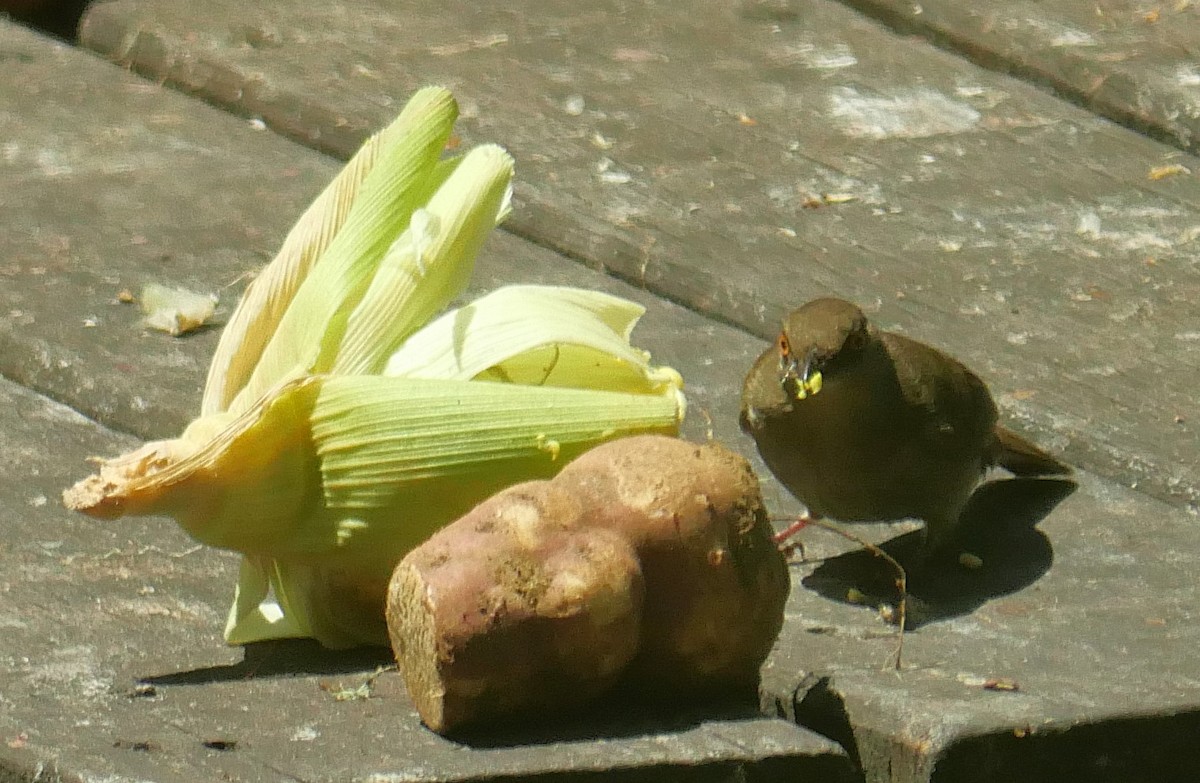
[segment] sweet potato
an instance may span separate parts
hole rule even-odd
[[[599,446],[574,461],[551,481],[518,485],[496,495],[410,553],[398,567],[389,586],[387,614],[389,631],[409,692],[426,724],[440,732],[519,711],[559,709],[591,699],[622,679],[638,689],[689,697],[751,685],[779,630],[790,581],[786,565],[773,540],[755,476],[744,459],[718,444],[698,445],[663,436],[637,436]]]
[[[649,435],[622,439],[592,449],[567,466],[553,481],[584,505],[587,523],[620,533],[636,549],[645,581],[641,647],[628,675],[640,687],[694,695],[756,683],[760,667],[781,628],[790,582],[785,560],[774,543],[757,479],[745,459],[717,443],[698,445],[674,438]]]
[[[390,637],[410,695],[426,725],[441,733],[497,716],[583,703],[611,687],[637,651],[643,593],[641,572],[632,547],[615,532],[581,526],[581,506],[570,495],[546,482],[529,482],[497,494],[411,552],[396,569],[388,590],[387,617]]]

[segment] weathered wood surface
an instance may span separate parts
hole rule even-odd
[[[777,775],[846,780],[854,771],[840,747],[790,722],[757,717],[754,705],[632,720],[626,715],[584,716],[546,733],[515,726],[506,740],[467,746],[441,739],[422,727],[396,673],[385,674],[370,701],[337,702],[334,691],[362,684],[389,653],[315,655],[311,645],[259,645],[244,652],[226,647],[219,636],[236,579],[236,557],[197,546],[165,519],[98,522],[63,510],[59,493],[90,470],[85,457],[117,455],[137,442],[79,414],[146,436],[172,436],[195,414],[215,329],[181,340],[143,329],[134,308],[116,302],[117,291],[155,282],[217,291],[261,267],[307,202],[337,171],[338,163],[89,56],[0,21],[0,56],[10,77],[0,85],[0,204],[8,228],[0,234],[0,366],[5,376],[0,387],[0,780],[388,780],[573,779],[724,781]],[[720,408],[718,437],[735,441],[736,390],[713,363],[742,365],[759,349],[758,340],[502,233],[486,247],[474,290],[515,282],[571,284],[633,295],[651,308],[637,343],[679,359],[678,368],[692,379],[693,407]],[[715,348],[715,353],[683,352],[699,335]],[[131,694],[137,679],[153,681],[155,693]],[[703,436],[704,417],[693,416],[690,432]],[[230,308],[238,287],[225,293]]]
[[[811,554],[825,559],[793,572],[794,588],[783,632],[764,669],[762,691],[766,707],[841,741],[858,760],[872,783],[948,781],[967,783],[1082,780],[1107,782],[1200,779],[1200,757],[1191,751],[1200,721],[1200,672],[1193,650],[1194,581],[1183,576],[1200,568],[1200,529],[1188,513],[1134,491],[1083,474],[1076,492],[1062,500],[1062,488],[1051,482],[998,481],[974,497],[968,515],[975,529],[970,549],[982,558],[983,567],[908,573],[913,629],[905,639],[905,668],[900,674],[886,667],[895,641],[870,608],[894,595],[891,571],[867,551],[836,555],[825,535],[805,534]],[[887,542],[885,548],[911,566],[920,541],[916,532]],[[852,587],[864,593],[857,608],[846,599]]]
[[[0,206],[6,221],[0,264],[0,374],[63,401],[99,421],[143,437],[170,437],[191,420],[218,332],[212,328],[180,340],[140,328],[140,307],[117,301],[122,289],[138,296],[145,284],[153,282],[221,295],[218,323],[233,310],[241,279],[270,260],[286,229],[337,168],[319,155],[297,156],[291,146],[234,144],[225,134],[180,134],[197,122],[194,101],[164,99],[164,90],[112,68],[93,68],[80,52],[4,24],[0,56],[5,72],[1,115]],[[209,111],[210,122],[229,120],[221,112]]]
[[[207,781],[441,781],[503,779],[595,780],[601,772],[612,781],[734,781],[778,775],[797,780],[854,780],[845,754],[833,743],[786,721],[755,716],[753,704],[736,712],[674,710],[669,716],[636,717],[614,712],[562,721],[555,730],[511,728],[508,741],[485,737],[470,744],[447,741],[422,727],[397,672],[371,677],[377,666],[389,664],[388,650],[323,653],[302,642],[257,645],[245,652],[225,647],[219,635],[238,568],[234,556],[194,545],[175,525],[159,520],[128,520],[106,525],[69,513],[56,501],[62,486],[73,479],[85,455],[133,447],[133,439],[102,428],[75,411],[0,378],[0,531],[0,595],[0,781],[149,780],[164,783]],[[345,699],[371,679],[370,698]]]
[[[0,383],[0,531],[0,738],[0,776],[44,780],[48,772],[91,779],[444,779],[542,774],[551,779],[588,778],[601,770],[654,780],[818,775],[841,760],[835,748],[781,721],[719,720],[659,732],[617,721],[605,742],[577,741],[468,749],[442,742],[420,728],[393,675],[383,675],[370,702],[337,702],[327,689],[361,682],[381,657],[317,656],[302,646],[230,651],[218,636],[233,577],[231,557],[198,549],[162,520],[101,525],[60,511],[55,493],[85,470],[84,455],[111,453],[132,444],[19,387]],[[812,724],[847,744],[871,778],[917,781],[966,768],[970,780],[1044,778],[1065,761],[1096,779],[1157,771],[1156,764],[1189,763],[1200,693],[1190,662],[1200,640],[1193,615],[1195,588],[1196,526],[1187,513],[1085,473],[1081,488],[1032,530],[1039,506],[1056,498],[1032,487],[988,491],[993,506],[982,509],[981,570],[913,579],[915,630],[903,673],[880,672],[893,644],[873,609],[843,603],[848,586],[886,601],[890,582],[876,560],[851,555],[797,569],[785,632],[767,667],[763,694],[768,708]],[[0,86],[0,199],[11,228],[0,237],[5,269],[0,357],[4,373],[119,427],[147,435],[169,435],[192,415],[215,332],[181,340],[144,332],[114,292],[152,280],[216,291],[256,268],[270,255],[288,224],[337,167],[332,161],[78,53],[0,24],[0,48],[11,77]],[[512,235],[499,234],[486,250],[475,282],[481,289],[516,280],[588,285],[638,298],[650,308],[637,340],[688,377],[693,413],[711,412],[715,437],[750,451],[733,422],[740,374],[763,344],[755,338],[582,267]],[[965,247],[906,288],[905,312],[938,315],[921,328],[941,342],[965,339],[947,308],[921,304],[919,285],[945,289],[947,275],[1000,273],[952,265]],[[852,203],[791,212],[800,228],[816,223],[834,236],[848,219],[871,225]],[[913,209],[945,194],[925,182],[927,200],[906,202],[871,235],[878,244],[907,224]],[[554,166],[526,150],[547,179],[526,188],[520,215],[538,215],[530,193],[555,201]],[[866,252],[829,241],[830,255],[862,272],[861,293],[872,291]],[[1012,265],[1028,298],[1050,283],[1044,258],[1030,268]],[[509,132],[476,106],[469,136],[483,141]],[[692,144],[712,133],[714,151],[757,125],[694,130]],[[994,381],[1027,348],[998,340],[1001,358],[984,366]],[[838,556],[842,546],[814,533],[807,541],[813,557]],[[1067,396],[1073,387],[1042,370],[1044,385],[1012,384]],[[583,215],[589,202],[620,182],[566,196]],[[131,698],[126,690],[141,676],[156,679],[155,696]],[[984,151],[959,139],[940,141],[979,163]],[[1015,188],[1052,187],[1052,175],[1038,172]],[[989,677],[1016,681],[1017,693],[985,688]],[[593,176],[564,166],[561,177],[583,183]],[[749,217],[710,235],[751,230]],[[204,747],[205,740],[237,741],[234,751]],[[703,434],[704,418],[693,414],[689,432]],[[801,262],[796,273],[810,282],[815,270]],[[913,543],[908,536],[891,544],[899,554]],[[863,141],[845,140],[845,149],[870,150]],[[878,538],[906,528],[870,530]],[[768,175],[744,169],[750,183]],[[767,479],[773,505],[783,501]]]
[[[953,0],[923,0],[917,3],[900,0],[845,0],[846,4],[873,15],[896,28],[926,36],[984,66],[1050,87],[1080,105],[1194,154],[1200,151],[1200,6],[1194,0],[1067,2],[1041,3],[1030,0],[964,3]]]
[[[464,140],[497,140],[512,149],[519,163],[518,203],[509,230],[713,316],[767,337],[784,311],[815,295],[833,292],[862,302],[882,325],[937,342],[975,367],[990,382],[1008,419],[1073,462],[1177,502],[1195,504],[1200,494],[1194,384],[1200,361],[1199,179],[1185,174],[1153,179],[1159,166],[1179,164],[1200,172],[1199,161],[1010,79],[888,30],[842,6],[821,0],[789,3],[717,2],[578,5],[561,0],[522,4],[434,3],[397,6],[372,0],[327,4],[115,0],[95,5],[81,27],[84,44],[159,81],[169,82],[319,148],[345,156],[368,130],[387,120],[414,87],[432,81],[454,87],[464,103]]]

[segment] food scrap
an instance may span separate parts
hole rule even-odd
[[[144,286],[141,298],[143,311],[146,315],[144,323],[147,327],[168,333],[177,337],[199,328],[204,325],[212,318],[219,298],[212,294],[203,294],[176,287],[169,287],[154,283]]]
[[[1004,691],[1009,691],[1014,692],[1020,690],[1020,686],[1014,679],[1008,678],[990,678],[985,680],[982,686],[985,690]]]
[[[979,556],[969,552],[961,552],[958,557],[959,564],[965,568],[972,570],[977,570],[983,567],[984,561]]]
[[[578,707],[622,681],[666,695],[717,693],[752,687],[781,626],[790,579],[782,556],[773,542],[759,487],[747,462],[724,447],[647,434],[602,444],[574,460],[555,479],[522,483],[498,493],[409,553],[392,574],[386,615],[393,648],[411,698],[426,725],[440,733],[521,713],[543,713]]]
[[[1151,168],[1148,174],[1148,179],[1155,181],[1174,176],[1191,173],[1191,170],[1181,164],[1169,164],[1158,166]]]

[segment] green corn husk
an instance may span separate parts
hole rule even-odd
[[[256,400],[250,378],[257,373],[260,394],[302,357],[321,348],[330,311],[345,305],[346,291],[371,273],[371,266],[407,224],[419,192],[420,175],[439,165],[447,167],[457,164],[457,158],[439,164],[437,158],[458,113],[449,91],[427,87],[413,96],[395,122],[370,138],[299,219],[271,264],[249,286],[223,333],[208,374],[201,413],[208,414],[226,410],[240,392],[247,404]],[[306,334],[302,323],[283,330],[278,327],[305,282],[309,298],[317,301],[317,305],[293,309],[292,321],[307,314],[313,316],[312,331]],[[273,344],[273,361],[263,362],[268,343]],[[319,275],[309,276],[319,261],[327,268]],[[285,364],[284,371],[274,368],[270,373],[271,365]]]
[[[391,570],[407,551],[496,491],[519,481],[550,477],[568,460],[601,441],[639,432],[675,433],[685,411],[681,379],[674,370],[650,366],[648,355],[628,343],[642,307],[599,292],[544,286],[505,287],[427,323],[464,289],[485,236],[508,210],[512,160],[498,146],[482,146],[457,159],[437,160],[456,113],[450,93],[431,87],[416,94],[394,125],[371,139],[305,213],[275,259],[249,288],[227,327],[211,366],[200,415],[179,438],[151,443],[111,461],[64,493],[66,505],[104,519],[130,514],[172,516],[197,541],[244,554],[225,635],[230,644],[297,636],[312,637],[333,648],[386,641],[382,604]]]

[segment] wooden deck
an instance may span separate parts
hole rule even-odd
[[[1200,7],[1184,0],[1153,3],[759,0],[650,3],[540,1],[521,4],[343,2],[108,0],[88,8],[77,50],[0,22],[0,203],[9,229],[0,239],[0,368],[6,462],[0,544],[0,654],[0,779],[10,768],[28,779],[52,760],[64,778],[430,780],[505,777],[648,779],[831,779],[860,770],[868,781],[1047,780],[1084,769],[1093,780],[1184,779],[1200,771],[1190,747],[1200,713],[1196,574],[1200,559],[1200,439],[1195,401],[1200,355]],[[395,676],[382,678],[380,700],[334,704],[318,682],[373,670],[374,658],[341,663],[300,648],[248,652],[275,662],[268,677],[218,639],[232,562],[220,553],[192,552],[183,534],[159,521],[102,526],[69,516],[54,501],[90,453],[112,453],[136,437],[172,435],[193,416],[215,333],[177,342],[141,331],[115,292],[151,280],[218,290],[232,303],[243,276],[264,264],[298,213],[367,134],[392,118],[413,88],[444,83],[460,98],[463,143],[498,141],[517,158],[516,211],[486,250],[475,285],[544,280],[609,289],[648,304],[640,341],[687,378],[692,406],[712,414],[716,438],[751,453],[735,422],[739,380],[785,310],[828,293],[858,300],[879,324],[937,343],[976,368],[992,386],[1006,421],[1081,468],[1077,492],[1003,488],[982,498],[975,515],[1004,522],[980,573],[914,586],[924,624],[909,639],[908,669],[881,673],[890,641],[873,611],[836,600],[874,567],[815,532],[809,552],[834,559],[796,569],[786,628],[763,674],[764,719],[725,714],[650,725],[601,720],[603,745],[572,736],[462,749],[421,730]],[[135,678],[163,675],[157,702],[124,696]],[[219,733],[239,740],[238,751],[219,753],[198,743]],[[1018,681],[1015,694],[982,687],[996,677]],[[764,474],[772,504],[796,508]],[[901,524],[872,531],[882,541],[911,528]]]
[[[996,74],[917,39],[901,36],[835,2],[594,4],[583,14],[572,1],[521,6],[419,4],[394,17],[380,3],[323,4],[261,3],[250,13],[233,0],[212,0],[201,10],[171,1],[119,0],[96,5],[81,27],[84,44],[133,69],[245,116],[260,118],[279,133],[344,158],[419,85],[432,82],[452,87],[465,105],[464,140],[497,140],[517,156],[519,207],[507,230],[717,319],[769,338],[783,312],[814,295],[830,292],[863,302],[881,323],[935,340],[985,373],[1015,425],[1046,441],[1085,468],[1194,504],[1200,480],[1197,430],[1174,421],[1192,405],[1195,367],[1200,366],[1199,313],[1200,192],[1195,174],[1158,176],[1175,165],[1200,174],[1200,161],[1019,81]],[[1200,114],[1200,85],[1193,85],[1189,104],[1171,115]],[[1156,31],[1188,26],[1173,11]]]

